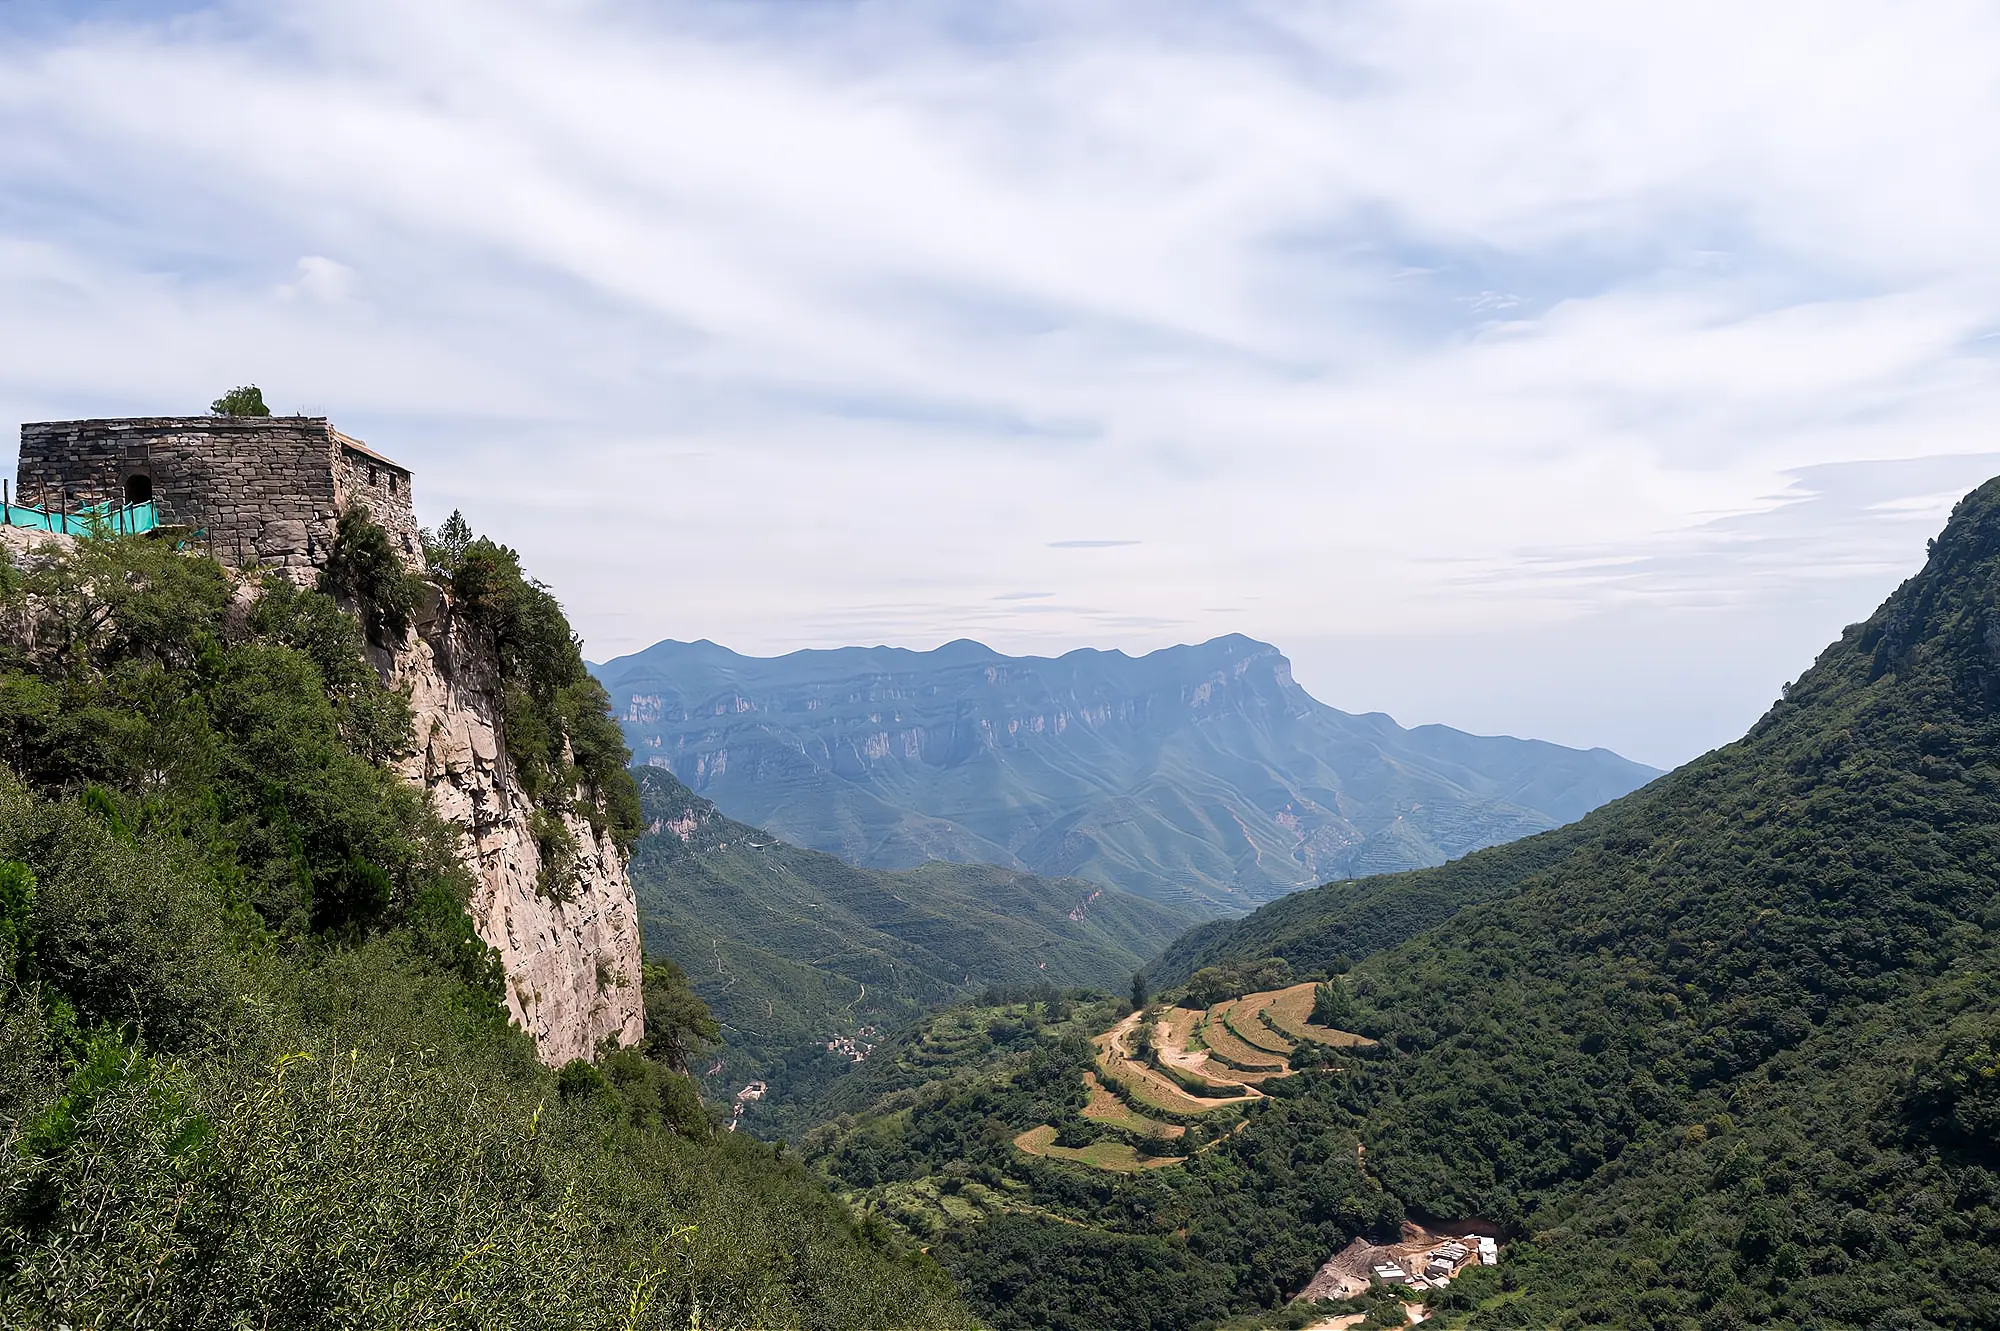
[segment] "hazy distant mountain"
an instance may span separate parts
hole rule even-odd
[[[1468,734],[1438,725],[1404,729],[1382,714],[1350,715],[1317,702],[1293,681],[1289,663],[1273,646],[1235,635],[1138,657],[1085,649],[1056,658],[1012,658],[965,640],[926,653],[894,648],[847,648],[751,659],[709,642],[665,642],[594,669],[610,692],[638,761],[668,768],[730,816],[866,866],[901,869],[932,859],[990,863],[1095,881],[1152,897],[1231,912],[1327,880],[1423,866],[1567,822],[1660,774],[1608,751]]]

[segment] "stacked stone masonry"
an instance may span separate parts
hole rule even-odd
[[[195,530],[215,557],[235,567],[274,567],[305,583],[325,560],[340,512],[354,503],[363,504],[413,566],[420,558],[410,472],[316,417],[136,417],[23,424],[15,501],[37,507],[74,509],[103,502],[155,501],[164,521]]]

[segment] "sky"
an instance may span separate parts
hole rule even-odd
[[[277,411],[321,414],[414,469],[420,518],[461,510],[553,586],[599,661],[665,638],[709,638],[746,653],[974,637],[1004,652],[1155,648],[1239,631],[1280,645],[1314,696],[1343,709],[1609,748],[1666,767],[1739,735],[1823,646],[1917,568],[1957,495],[2000,471],[2000,11],[1985,3],[1380,3],[927,3],[268,0],[210,5],[0,0],[0,465],[22,420],[199,411],[231,385],[256,382]]]

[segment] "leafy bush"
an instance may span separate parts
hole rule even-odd
[[[410,574],[384,528],[374,522],[366,505],[355,503],[340,514],[336,524],[336,534],[320,576],[319,589],[358,605],[370,640],[381,647],[401,642],[408,633],[411,616],[424,594],[422,580]]]
[[[28,961],[32,941],[31,926],[35,884],[34,876],[27,866],[16,862],[0,862],[0,978],[11,977]]]
[[[233,388],[212,403],[210,409],[212,414],[223,416],[252,417],[269,417],[272,413],[265,403],[260,389],[253,384]]]
[[[529,830],[537,846],[538,858],[536,888],[541,895],[558,902],[573,900],[575,896],[577,863],[580,849],[577,839],[559,814],[545,807],[538,807],[531,813]]]
[[[641,827],[638,789],[627,767],[631,759],[603,688],[585,669],[579,645],[559,604],[543,584],[524,575],[516,551],[473,533],[462,514],[456,512],[436,530],[422,533],[425,556],[434,577],[450,589],[455,610],[487,643],[500,663],[506,743],[524,790],[549,812],[573,811],[587,818],[597,832],[609,832],[622,850],[629,852]]]

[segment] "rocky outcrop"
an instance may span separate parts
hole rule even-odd
[[[593,1056],[605,1043],[633,1045],[642,1035],[641,944],[636,905],[622,854],[611,839],[571,813],[563,818],[578,848],[573,871],[546,893],[539,885],[542,855],[530,823],[535,809],[523,791],[505,749],[492,654],[471,640],[433,587],[412,634],[395,650],[368,649],[386,686],[408,691],[414,719],[415,750],[395,765],[400,775],[426,789],[438,814],[461,829],[461,856],[477,880],[469,906],[478,934],[501,953],[507,979],[507,1003],[512,1020],[533,1038],[542,1059],[553,1065]],[[74,537],[0,525],[0,554],[19,568],[30,568],[74,544]],[[245,616],[258,591],[247,576],[237,579],[233,615]],[[0,635],[32,644],[32,623],[0,624]]]
[[[579,849],[572,875],[546,892],[538,885],[542,857],[530,822],[535,808],[522,789],[506,752],[493,661],[446,608],[435,602],[419,613],[417,629],[401,647],[375,655],[388,686],[408,690],[415,722],[415,751],[397,765],[403,776],[426,787],[439,814],[462,829],[462,855],[478,881],[469,907],[479,935],[501,953],[507,978],[507,1004],[513,1020],[533,1038],[543,1061],[552,1065],[593,1056],[603,1044],[632,1045],[642,1035],[641,944],[636,906],[622,855],[611,839],[571,813],[563,817]]]
[[[0,553],[19,567],[31,566],[47,552],[69,549],[74,543],[75,537],[62,534],[0,524]]]

